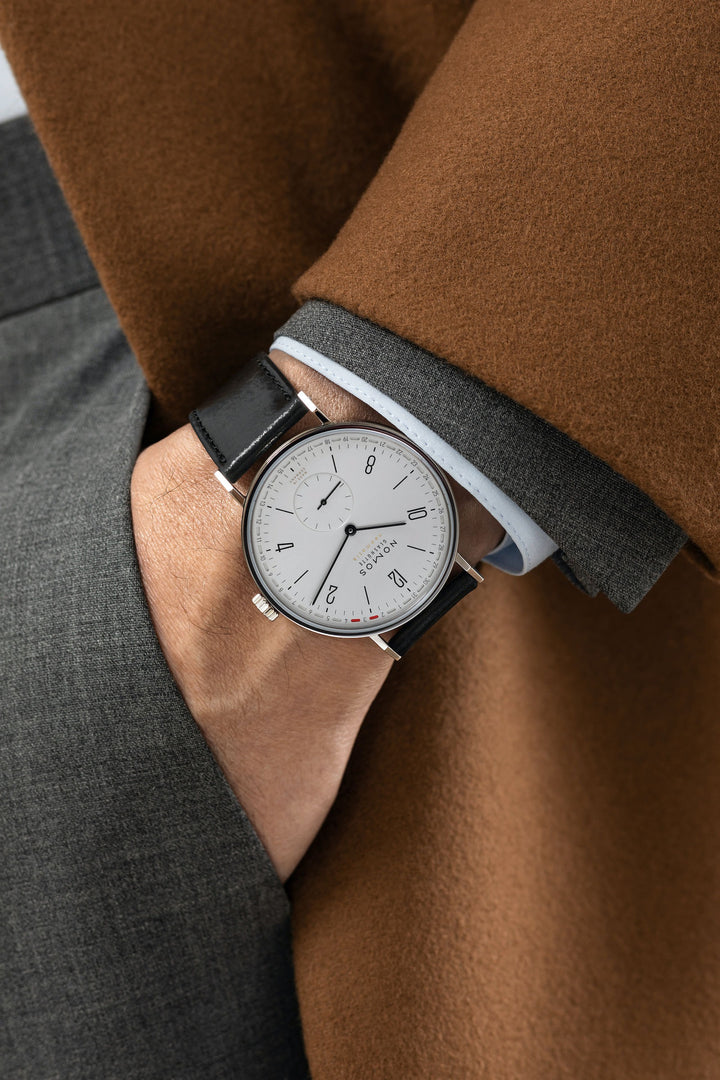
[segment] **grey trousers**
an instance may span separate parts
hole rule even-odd
[[[190,1080],[307,1078],[292,965],[288,899],[263,847],[209,751],[169,672],[153,630],[137,566],[129,509],[129,479],[143,434],[150,395],[102,289],[29,122],[26,117],[0,126],[0,570],[2,576],[0,806],[3,855],[0,889],[0,1076],[5,1080]]]

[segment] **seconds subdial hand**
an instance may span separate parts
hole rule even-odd
[[[322,498],[317,508],[318,510],[324,505],[326,505],[330,497],[337,488],[343,482],[340,478],[335,485],[331,490],[326,497]]]

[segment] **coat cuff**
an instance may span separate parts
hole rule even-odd
[[[276,343],[281,336],[291,338],[347,369],[394,401],[443,440],[523,510],[559,548],[552,557],[567,578],[592,597],[602,592],[622,611],[630,612],[649,590],[687,540],[686,534],[643,492],[579,444],[530,411],[463,370],[386,329],[325,300],[307,300],[273,336]]]
[[[407,436],[482,503],[503,527],[511,540],[511,544],[502,543],[484,561],[500,560],[499,568],[516,575],[527,573],[556,550],[557,546],[524,511],[509,499],[502,491],[443,439],[390,397],[345,367],[293,338],[281,336],[274,340],[274,346],[303,362],[372,407]]]

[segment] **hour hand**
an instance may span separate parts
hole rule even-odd
[[[407,524],[404,520],[400,522],[394,522],[377,524],[361,526],[357,526],[356,531],[371,529],[380,529],[399,526]]]

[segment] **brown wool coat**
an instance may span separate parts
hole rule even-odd
[[[520,580],[497,573],[427,636],[392,674],[363,727],[339,800],[293,883],[296,974],[309,1059],[314,1079],[696,1080],[720,1077],[720,599],[718,313],[720,190],[720,15],[714,0],[435,0],[373,0],[313,5],[295,0],[166,3],[67,0],[61,19],[50,0],[8,0],[0,6],[0,37],[108,293],[157,397],[159,421],[175,424],[239,359],[264,347],[301,298],[324,297],[388,327],[490,383],[567,432],[644,490],[690,535],[691,543],[631,616],[581,594],[549,563]]]

